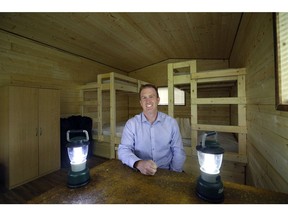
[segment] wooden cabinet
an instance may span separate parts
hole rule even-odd
[[[10,189],[54,171],[60,169],[60,94],[59,90],[12,86],[1,87],[0,94],[0,158],[1,176],[4,181],[6,186]]]

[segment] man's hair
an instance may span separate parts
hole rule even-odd
[[[141,100],[141,93],[143,89],[148,88],[152,88],[156,91],[157,97],[158,99],[159,97],[158,89],[155,85],[151,84],[144,84],[146,85],[141,85],[139,92],[139,97]]]

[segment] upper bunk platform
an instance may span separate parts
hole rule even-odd
[[[97,78],[97,83],[99,87],[100,87],[102,91],[122,91],[128,93],[138,93],[141,86],[142,85],[146,83],[146,82],[128,76],[113,72],[109,72],[111,73],[101,74],[99,74]]]

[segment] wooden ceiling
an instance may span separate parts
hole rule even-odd
[[[238,28],[241,21],[242,13],[148,13],[106,13],[0,13],[0,29],[50,46],[66,52],[87,58],[92,60],[126,72],[130,72],[165,60],[170,59],[229,59]]]

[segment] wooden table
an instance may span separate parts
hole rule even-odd
[[[56,204],[61,203],[78,204],[76,203],[90,204],[94,203],[105,204],[124,204],[128,203],[133,204],[196,204],[207,203],[196,196],[195,191],[197,179],[191,175],[184,173],[179,173],[161,169],[158,169],[157,173],[153,176],[146,176],[141,174],[124,165],[118,160],[112,159],[90,170],[91,180],[89,184],[81,188],[71,189],[66,186],[66,182],[33,199],[29,203],[37,203],[41,204],[48,203]],[[223,182],[224,186],[224,203],[237,204],[252,204],[250,203],[263,204],[273,203],[275,204],[288,203],[288,194],[274,192],[253,187],[229,182]]]

